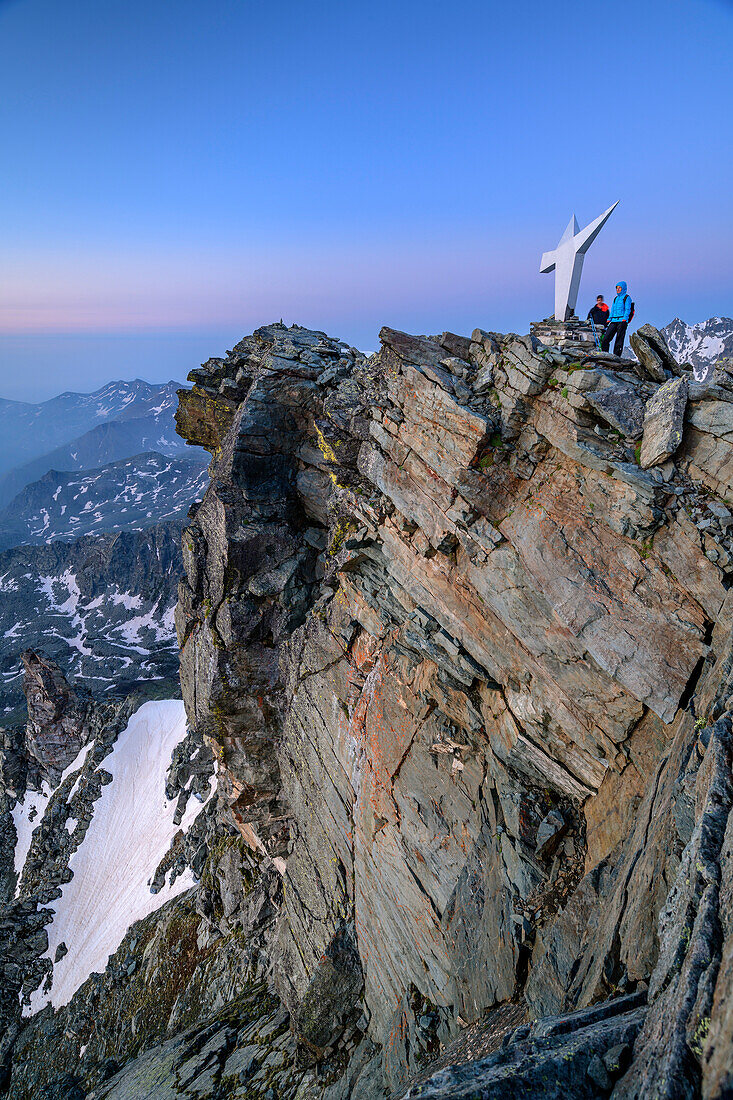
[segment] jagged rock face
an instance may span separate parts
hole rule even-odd
[[[212,451],[211,484],[184,534],[185,570],[177,615],[184,694],[190,720],[215,743],[235,819],[246,842],[284,873],[284,901],[272,950],[279,985],[299,1041],[314,1057],[327,1057],[340,1031],[363,1012],[381,1055],[384,1086],[395,1096],[435,1052],[496,1004],[526,997],[533,1014],[578,1009],[651,978],[667,940],[655,928],[703,808],[689,794],[719,735],[700,742],[696,721],[729,707],[729,530],[721,497],[733,491],[732,394],[724,368],[704,387],[690,386],[681,443],[659,468],[641,469],[634,441],[658,404],[659,382],[605,358],[578,362],[532,338],[475,331],[471,337],[414,337],[384,329],[380,354],[367,361],[320,333],[274,325],[249,336],[224,360],[210,361],[181,395],[179,431]],[[360,967],[333,964],[352,921]],[[642,1040],[650,1057],[660,1042],[652,1005]],[[341,1000],[324,996],[324,959],[330,959]],[[694,1033],[702,1018],[687,1000],[679,1010]],[[636,1015],[619,1043],[630,1043],[643,1021]],[[726,1000],[715,1023],[727,1035]],[[662,378],[680,373],[662,361]]]
[[[331,398],[333,416],[352,415],[352,371],[358,355],[319,333],[293,333],[274,325],[239,343],[226,362],[188,391],[182,391],[178,427],[192,431],[189,440],[212,448],[211,485],[182,538],[186,580],[181,584],[177,621],[181,655],[181,682],[190,720],[213,737],[220,751],[235,817],[253,848],[276,856],[284,854],[287,840],[286,816],[274,744],[285,708],[284,681],[279,665],[281,649],[315,602],[323,565],[319,563],[330,482],[319,446],[330,446],[319,436],[318,421],[324,417],[324,399]],[[321,379],[324,362],[339,385],[325,387]],[[209,377],[223,390],[223,411],[217,404],[215,387],[204,388]],[[237,395],[242,402],[227,433],[233,400]],[[202,419],[201,408],[211,410],[211,419]],[[350,419],[341,432],[346,443]]]
[[[9,757],[0,758],[0,1092],[10,1100],[33,1100],[37,1097],[157,1100],[164,1096],[256,1100],[338,1099],[345,1094],[329,1090],[331,1076],[302,1064],[284,1009],[266,983],[270,967],[264,948],[283,895],[281,875],[249,853],[228,812],[209,785],[214,762],[193,729],[181,740],[180,702],[148,703],[131,715],[133,699],[113,706],[86,699],[82,721],[89,740],[55,786],[27,792],[8,812]],[[76,694],[57,669],[45,662],[42,676],[29,656],[29,695],[46,691],[45,699],[35,698],[34,720],[48,715],[50,732],[59,708],[69,717]],[[322,986],[325,995],[341,999],[362,977],[352,929],[347,929],[323,963]],[[365,1039],[348,1069],[349,1081],[374,1075],[373,1048]],[[172,844],[154,871],[147,859],[150,833]],[[310,1017],[313,1041],[329,1039],[319,1028],[317,1002]],[[156,910],[124,929],[134,894],[133,911]],[[34,1011],[51,993],[53,1005],[22,1020],[21,1004]],[[164,791],[160,773],[170,753],[171,733],[175,742]],[[149,772],[159,773],[152,795],[144,790]],[[139,843],[126,839],[114,844],[130,825]],[[205,805],[200,811],[187,805],[193,793]],[[77,886],[78,909],[65,895]],[[87,896],[78,876],[96,886]],[[15,744],[16,755],[27,754],[27,745]],[[164,719],[177,714],[173,727]]]

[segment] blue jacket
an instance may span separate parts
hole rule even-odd
[[[630,317],[632,301],[631,297],[627,294],[627,285],[625,281],[619,281],[616,285],[621,286],[621,293],[616,295],[613,301],[608,319],[609,323],[614,322],[629,321]]]

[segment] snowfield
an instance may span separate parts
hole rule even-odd
[[[52,792],[49,786],[44,781],[41,792],[29,790],[22,802],[18,802],[12,809],[11,814],[16,832],[16,843],[14,853],[14,866],[16,875],[20,878],[30,847],[33,832],[41,821]],[[19,890],[19,880],[14,894],[17,898]]]
[[[182,700],[169,700],[144,703],[131,719],[101,766],[112,775],[112,782],[103,787],[101,796],[94,804],[94,815],[83,842],[69,862],[74,877],[63,888],[62,896],[50,904],[56,915],[47,927],[49,940],[48,957],[54,958],[58,945],[65,944],[69,952],[54,966],[52,988],[45,994],[41,986],[32,996],[28,1014],[34,1014],[50,1002],[55,1008],[65,1004],[91,973],[103,971],[111,953],[116,950],[130,926],[195,884],[190,870],[153,895],[149,883],[178,830],[186,831],[203,807],[201,802],[191,799],[180,827],[172,822],[177,801],[165,799],[166,775],[174,748],[186,734],[186,717]],[[81,754],[65,774],[84,763]],[[29,844],[26,825],[20,843]]]

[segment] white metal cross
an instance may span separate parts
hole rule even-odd
[[[617,205],[617,201],[601,215],[580,231],[575,214],[571,219],[556,248],[542,255],[540,270],[542,274],[556,271],[555,286],[555,309],[554,316],[556,321],[565,321],[574,314],[585,255]]]

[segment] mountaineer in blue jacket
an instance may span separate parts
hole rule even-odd
[[[632,317],[633,303],[627,292],[627,282],[619,281],[616,285],[616,295],[613,301],[606,326],[601,341],[601,350],[608,352],[611,340],[615,336],[613,354],[618,357],[622,355],[625,336],[628,324]]]

